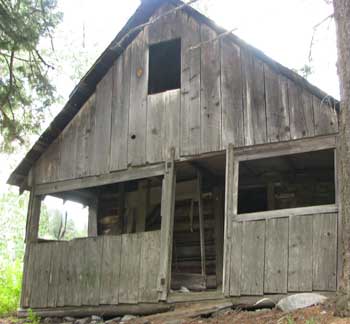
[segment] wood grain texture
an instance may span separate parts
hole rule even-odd
[[[313,258],[312,254],[313,238],[313,217],[299,216],[290,217],[289,224],[289,247],[288,270],[288,291],[291,292],[312,291],[312,272]]]
[[[332,214],[321,214],[313,216],[313,282],[312,286],[313,290],[326,291],[336,291],[337,261],[337,214]]]
[[[183,156],[196,154],[200,152],[201,132],[201,109],[200,105],[201,89],[201,48],[199,47],[189,50],[193,46],[197,45],[201,41],[200,27],[196,20],[183,14],[182,19],[183,30],[181,42],[181,155]]]
[[[290,109],[290,118],[291,138],[294,139],[314,136],[315,132],[314,125],[314,118],[313,109],[312,96],[304,90],[298,85],[289,80],[288,81],[289,109]]]
[[[103,252],[101,270],[100,302],[98,303],[103,304],[118,304],[119,300],[120,273],[121,265],[122,241],[122,236],[121,235],[117,236],[104,236],[103,241]]]
[[[264,293],[286,293],[287,291],[288,258],[288,225],[289,221],[287,217],[279,219],[266,220],[266,236],[265,259],[264,289]]]
[[[266,104],[267,132],[267,142],[274,142],[290,140],[290,122],[289,118],[288,95],[288,80],[275,72],[264,63],[265,88]]]
[[[146,159],[146,129],[147,107],[148,79],[148,30],[146,27],[136,38],[131,45],[131,72],[130,99],[129,122],[128,151],[128,164],[133,166],[144,164]]]
[[[240,296],[241,292],[242,272],[241,274],[242,266],[242,223],[237,222],[233,222],[232,225],[231,248],[229,281],[230,283],[230,296]]]
[[[251,53],[246,50],[241,49],[242,70],[243,88],[244,121],[245,129],[245,145],[247,146],[257,144],[265,143],[267,139],[266,118],[265,95],[264,76],[263,63],[254,57]]]
[[[314,96],[313,97],[313,105],[315,124],[315,135],[333,134],[338,132],[338,119],[336,110],[328,104],[327,98],[322,99],[322,100]]]
[[[96,107],[94,131],[93,150],[90,160],[92,172],[92,174],[103,174],[109,172],[109,163],[111,139],[111,118],[112,100],[113,78],[113,69],[110,69],[97,86],[96,91]]]
[[[244,121],[242,95],[242,76],[241,67],[240,48],[234,44],[225,39],[221,39],[221,89],[222,111],[222,146],[226,148],[229,143],[233,143],[237,147],[244,146]]]
[[[201,48],[201,119],[201,152],[207,152],[216,151],[221,149],[221,130],[222,120],[220,81],[220,73],[221,69],[220,62],[220,43],[218,40],[208,41],[216,38],[216,33],[205,25],[201,25],[201,41],[204,42]]]
[[[265,221],[254,221],[250,222],[244,222],[242,225],[242,242],[241,287],[241,295],[262,295],[264,291],[263,284],[264,286],[264,259],[265,237]]]
[[[159,271],[160,257],[160,231],[153,231],[151,232],[145,232],[141,234],[141,238],[142,242],[140,254],[140,268],[139,291],[139,302],[158,302],[158,293],[157,286]]]
[[[140,268],[140,263],[141,241],[139,232],[132,234],[122,234],[122,246],[121,267],[120,274],[119,297],[119,302],[126,304],[136,304],[139,299],[139,290]]]
[[[113,77],[112,110],[111,148],[110,157],[110,170],[119,170],[127,168],[128,160],[128,142],[130,99],[130,87],[131,65],[131,47],[129,46],[125,51],[121,57],[120,56],[113,66]]]

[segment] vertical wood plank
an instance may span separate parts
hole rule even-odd
[[[59,273],[59,283],[57,301],[56,305],[60,307],[66,306],[65,305],[65,291],[69,289],[70,285],[69,286],[68,275],[68,260],[69,262],[68,253],[69,253],[68,242],[62,242],[60,247],[61,253],[59,256],[60,258],[57,263],[58,263]]]
[[[189,50],[192,46],[199,44],[201,40],[199,25],[195,19],[186,15],[182,15],[184,30],[182,31],[181,58],[182,71],[181,76],[181,156],[198,154],[200,152],[201,134],[200,92],[201,84],[201,79],[200,75],[201,71],[201,48],[199,47]]]
[[[94,166],[91,162],[92,157],[95,152],[95,138],[97,135],[95,134],[97,130],[96,129],[96,116],[97,112],[96,99],[96,92],[95,94],[91,96],[90,101],[91,99],[91,104],[89,114],[89,123],[87,133],[88,131],[87,140],[88,143],[87,148],[87,157],[89,161],[87,165],[88,167],[87,174],[90,175],[95,175],[96,173],[94,167]]]
[[[101,275],[100,298],[100,304],[118,304],[119,300],[120,273],[121,265],[121,258],[122,238],[121,234],[117,236],[103,236],[103,253],[101,269]]]
[[[170,288],[171,272],[172,251],[173,243],[173,233],[174,217],[175,199],[176,177],[174,161],[174,152],[171,153],[172,159],[167,161],[165,165],[165,172],[162,184],[161,213],[161,221],[160,262],[158,284],[159,300],[166,300],[169,288]]]
[[[128,158],[128,130],[130,102],[130,86],[131,64],[131,47],[129,46],[117,60],[113,67],[113,83],[112,106],[111,152],[110,165],[110,170],[119,170],[127,168]]]
[[[199,224],[200,240],[200,244],[201,266],[201,272],[202,276],[206,277],[206,255],[205,238],[204,219],[203,212],[202,191],[202,176],[200,172],[201,171],[197,171],[197,192],[198,208]]]
[[[76,154],[77,138],[77,134],[76,119],[73,119],[66,127],[62,132],[60,136],[61,136],[61,144],[59,149],[60,151],[60,165],[59,176],[60,180],[73,179],[76,174]]]
[[[315,122],[315,135],[321,135],[337,133],[338,131],[338,120],[336,111],[328,103],[326,97],[323,101],[315,96],[313,96],[313,106]]]
[[[282,76],[273,71],[264,63],[265,88],[266,96],[266,106],[267,128],[267,138],[268,142],[274,142],[290,140],[290,127],[288,103],[288,81]]]
[[[243,86],[244,123],[245,137],[245,145],[249,146],[250,145],[265,143],[267,139],[266,112],[264,78],[263,63],[260,61],[254,58],[252,54],[246,50],[241,49],[242,72]]]
[[[79,119],[77,122],[77,132],[76,155],[76,177],[80,177],[87,176],[89,172],[89,149],[90,119],[91,107],[93,103],[92,99],[90,97],[83,106],[77,116]]]
[[[163,134],[165,127],[164,123],[165,121],[164,114],[165,116],[165,109],[164,93],[160,93],[148,96],[147,111],[147,126],[146,147],[147,161],[150,163],[159,162],[163,160],[163,148],[164,144],[163,141],[164,139]]]
[[[139,293],[139,302],[158,302],[157,279],[158,281],[160,258],[159,259],[160,251],[160,231],[153,231],[151,232],[145,232],[141,234],[141,238],[142,244],[141,243],[140,268]]]
[[[147,108],[148,78],[148,33],[147,28],[138,35],[131,45],[131,73],[130,98],[129,121],[128,152],[128,165],[140,165],[145,162],[146,154],[146,130]]]
[[[289,218],[289,247],[288,270],[288,291],[292,292],[303,291],[312,291],[312,271],[313,257],[312,253],[313,239],[313,221],[312,217],[298,216],[294,216]]]
[[[148,181],[146,180],[140,180],[138,184],[138,192],[137,194],[138,198],[137,211],[136,228],[136,232],[144,232],[146,228],[146,218],[148,213],[149,201],[149,192]]]
[[[34,267],[33,280],[31,284],[31,298],[30,307],[35,308],[43,308],[47,307],[48,295],[49,280],[51,259],[51,251],[52,243],[35,243],[33,251],[34,251]]]
[[[266,220],[266,237],[265,260],[264,290],[265,293],[287,293],[288,254],[288,218],[281,218],[279,219],[270,219]]]
[[[288,93],[289,101],[290,117],[291,139],[295,139],[300,138],[314,136],[315,132],[314,127],[314,120],[313,109],[312,96],[300,87],[300,86],[289,80],[288,81]]]
[[[336,291],[337,260],[337,214],[320,214],[313,216],[313,290],[328,291]]]
[[[83,296],[82,305],[99,305],[100,295],[101,269],[101,263],[103,255],[103,237],[98,237],[96,238],[90,238],[85,241],[86,243],[84,247],[85,253],[83,272],[85,273],[84,279],[82,285],[85,292]]]
[[[232,296],[240,296],[241,292],[241,280],[242,276],[241,272],[242,252],[242,223],[238,222],[233,222],[232,225],[231,249],[230,262],[230,267],[229,272],[230,270],[229,279],[230,286],[229,295]]]
[[[111,119],[113,78],[113,70],[112,67],[98,84],[96,90],[96,107],[94,136],[92,156],[90,158],[91,167],[94,174],[103,174],[109,172],[109,162],[111,143]]]
[[[51,254],[52,252],[50,271],[50,275],[48,293],[48,301],[47,306],[50,307],[56,307],[57,303],[58,296],[60,283],[59,279],[60,269],[60,264],[62,257],[62,246],[61,242],[55,242],[53,243],[52,244],[52,249]]]
[[[221,112],[220,69],[220,42],[217,40],[206,42],[213,39],[217,36],[214,31],[205,25],[201,25],[201,43],[208,42],[202,45],[201,52],[201,135],[201,152],[207,152],[216,151],[221,149],[221,117],[222,110]]]
[[[222,39],[221,44],[221,89],[222,111],[222,143],[225,148],[229,143],[233,143],[237,147],[244,146],[244,126],[243,119],[244,121],[242,101],[242,74],[241,69],[240,48],[231,42],[225,39]]]
[[[262,295],[264,291],[263,284],[264,278],[265,232],[265,220],[257,221],[243,222],[242,227],[242,246],[241,291],[241,295]]]
[[[135,233],[133,234],[126,234],[122,235],[122,243],[121,262],[119,294],[119,302],[129,304],[136,304],[139,299],[139,289],[140,267],[140,263],[141,241],[140,233]]]

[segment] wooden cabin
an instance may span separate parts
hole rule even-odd
[[[275,295],[312,291],[333,292],[337,289],[340,265],[337,164],[336,147],[338,128],[338,102],[292,71],[284,67],[232,34],[227,32],[195,10],[176,0],[144,0],[124,27],[73,91],[67,103],[11,175],[8,183],[30,191],[26,237],[26,247],[21,308],[47,311],[88,309],[94,314],[99,309],[118,309],[127,305],[135,307],[201,299]],[[78,202],[88,207],[88,237],[64,241],[39,239],[38,234],[42,201],[47,195]]]

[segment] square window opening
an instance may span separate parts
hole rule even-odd
[[[149,71],[148,94],[154,94],[163,92],[168,90],[179,89],[181,86],[181,38],[155,44],[149,46]]]
[[[335,204],[335,189],[334,150],[323,150],[318,151],[253,160],[243,161],[239,162],[238,208],[238,214],[293,208]]]

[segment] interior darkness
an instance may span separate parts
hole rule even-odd
[[[154,94],[174,89],[179,89],[181,86],[181,39],[174,39],[176,40],[167,41],[152,45],[149,48],[149,71],[148,94]]]
[[[334,164],[334,150],[322,150],[313,152],[270,158],[240,162],[239,171],[238,213],[244,213],[264,211],[279,209],[322,205],[335,203]]]

